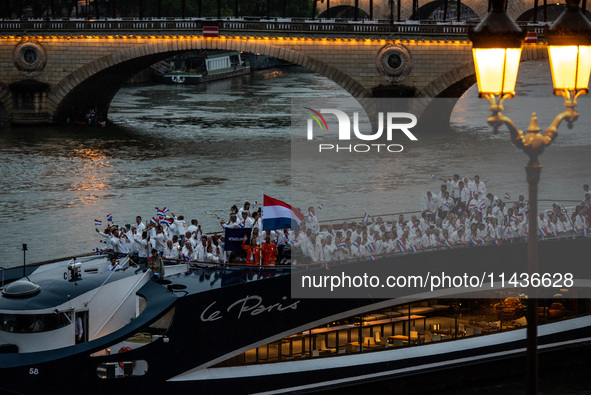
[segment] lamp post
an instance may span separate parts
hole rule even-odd
[[[492,0],[492,10],[470,34],[473,45],[473,54],[480,97],[489,99],[492,115],[486,120],[493,128],[494,133],[498,133],[499,126],[505,125],[509,131],[511,141],[528,155],[529,160],[525,168],[529,191],[528,224],[528,271],[531,277],[538,269],[537,203],[538,185],[542,166],[537,158],[543,151],[557,136],[557,129],[562,121],[566,120],[568,127],[572,128],[579,115],[575,109],[579,95],[588,94],[588,85],[591,68],[591,24],[583,15],[578,6],[579,0],[567,0],[567,8],[548,30],[547,39],[555,95],[561,95],[564,99],[565,110],[557,115],[549,127],[542,132],[537,121],[537,115],[533,113],[528,129],[525,133],[518,129],[511,119],[502,114],[504,101],[514,96],[514,92],[521,52],[521,45],[525,34],[508,16],[505,11],[506,0]],[[526,379],[528,394],[537,394],[538,370],[537,345],[537,288],[529,286],[528,290]]]

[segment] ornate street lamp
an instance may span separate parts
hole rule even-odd
[[[493,128],[494,133],[498,133],[499,126],[505,125],[510,133],[511,141],[528,155],[529,161],[525,168],[529,189],[528,232],[528,269],[530,276],[538,271],[537,205],[538,184],[542,167],[538,160],[539,155],[557,137],[557,129],[562,121],[566,119],[569,129],[580,115],[576,112],[577,99],[580,95],[588,93],[588,85],[591,68],[591,24],[583,15],[578,7],[579,0],[567,0],[567,8],[549,29],[547,35],[548,47],[554,86],[554,94],[564,96],[565,111],[557,115],[549,127],[543,133],[538,125],[536,113],[532,114],[530,125],[525,133],[518,129],[512,120],[502,114],[504,100],[513,97],[521,52],[521,45],[525,34],[505,13],[505,0],[493,0],[493,8],[487,16],[470,34],[473,45],[473,54],[480,97],[489,99],[492,115],[486,120]],[[537,373],[538,369],[537,354],[537,289],[530,286],[528,290],[527,333],[527,394],[537,394]]]

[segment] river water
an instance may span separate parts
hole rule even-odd
[[[351,96],[333,82],[297,67],[254,72],[250,75],[193,86],[154,85],[125,87],[114,98],[108,115],[114,125],[104,128],[66,127],[0,127],[0,169],[3,179],[0,203],[3,210],[3,241],[0,245],[1,266],[8,267],[22,264],[22,243],[28,244],[27,263],[90,251],[100,245],[93,219],[105,221],[107,214],[112,214],[116,224],[132,223],[137,214],[147,220],[156,214],[155,207],[166,207],[188,220],[197,217],[205,231],[220,231],[218,216],[226,218],[232,204],[240,205],[245,201],[260,202],[263,193],[285,200],[290,199],[290,130],[291,100],[346,98]],[[405,147],[405,152],[371,161],[356,161],[349,171],[337,171],[330,185],[311,183],[306,191],[309,199],[294,203],[301,207],[325,205],[317,214],[320,220],[338,217],[335,205],[345,205],[353,217],[367,212],[367,197],[372,196],[371,215],[418,210],[421,195],[427,190],[438,191],[440,182],[431,178],[431,174],[441,177],[455,174],[489,177],[488,189],[500,197],[509,192],[512,201],[527,191],[524,169],[527,157],[510,143],[506,131],[494,136],[486,124],[488,106],[485,100],[477,100],[474,86],[457,105],[452,117],[451,132],[434,131],[419,136],[419,141]],[[582,199],[582,183],[590,183],[588,162],[591,144],[591,98],[582,97],[578,108],[582,115],[571,131],[562,125],[557,141],[540,157],[544,168],[540,185],[540,199]],[[526,128],[533,107],[540,106],[540,126],[545,127],[562,108],[562,99],[551,97],[550,72],[546,61],[522,63],[517,90],[520,96],[506,103],[507,112],[521,128]]]

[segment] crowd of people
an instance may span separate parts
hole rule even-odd
[[[421,210],[407,218],[402,214],[388,223],[381,217],[373,218],[366,216],[358,222],[320,225],[314,207],[309,207],[299,229],[263,230],[262,209],[251,210],[250,203],[246,201],[242,207],[232,206],[228,221],[220,220],[221,228],[244,228],[249,230],[242,243],[242,251],[225,251],[223,232],[206,234],[201,228],[197,219],[192,219],[188,225],[182,215],[167,214],[167,210],[158,210],[159,218],[144,224],[141,217],[136,217],[135,224],[122,226],[112,225],[102,231],[96,230],[103,238],[104,250],[135,255],[142,261],[149,260],[151,256],[161,255],[164,260],[179,260],[216,263],[242,262],[267,265],[297,263],[319,263],[365,257],[374,258],[381,255],[402,252],[414,252],[435,248],[453,248],[463,245],[499,244],[527,236],[530,231],[528,223],[528,202],[522,194],[512,203],[507,193],[501,199],[486,189],[487,180],[481,181],[477,175],[471,179],[457,175],[443,180],[438,193],[426,192],[421,200]],[[568,210],[562,205],[554,203],[552,208],[536,214],[538,218],[536,232],[543,238],[579,234],[587,236],[591,222],[591,192],[588,185],[583,185],[584,197],[580,204]]]

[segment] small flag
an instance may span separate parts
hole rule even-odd
[[[327,271],[331,270],[330,269],[329,267],[328,262],[324,262],[324,265]]]
[[[500,244],[501,244],[499,240],[495,240],[495,244],[498,246],[500,246]]]
[[[92,250],[100,255],[103,253],[103,250],[98,248],[94,248],[96,249]]]
[[[414,245],[412,245],[410,249],[411,249],[412,252],[418,252],[418,250],[416,246]]]
[[[171,225],[173,222],[173,220],[169,218],[163,218],[159,220],[161,224]]]
[[[474,239],[472,239],[471,242],[471,244],[477,246],[478,244],[478,242]]]
[[[547,233],[545,229],[546,228],[541,228],[540,230],[539,228],[540,236],[543,237],[547,237]]]
[[[442,243],[449,248],[453,248],[452,244],[447,240],[446,240]]]
[[[425,213],[427,215],[431,215],[434,213],[432,211],[428,210],[426,210]]]
[[[401,240],[400,239],[396,242],[398,243],[398,249],[401,251],[399,252],[404,252],[406,251],[406,247],[405,243]]]
[[[368,213],[365,213],[363,217],[363,221],[367,223],[368,221],[369,223],[369,219],[370,217]]]
[[[182,258],[187,261],[190,261],[190,257],[184,254],[182,254]]]
[[[150,223],[155,224],[153,225],[158,225],[159,223],[159,221],[153,217],[152,217],[150,221]]]
[[[101,225],[102,225],[102,221],[95,219],[94,218],[94,223],[96,226]]]
[[[436,177],[436,175],[435,174],[431,174],[431,179],[435,179]]]
[[[459,214],[461,214],[463,210],[462,209],[461,207],[458,207],[457,212]]]
[[[342,242],[338,244],[337,243],[337,248],[343,248],[347,249],[348,248],[348,244],[346,242]]]
[[[370,255],[370,259],[375,261],[376,259],[376,257],[372,255],[371,257]]]
[[[510,196],[507,192],[504,197],[505,197],[505,199],[509,200],[510,198]]]
[[[319,210],[322,210],[323,208],[323,204],[320,204],[318,207]]]
[[[550,217],[552,216],[553,212],[553,210],[551,209],[547,210],[546,209],[546,214]]]
[[[108,222],[113,222],[113,218],[112,214],[108,214],[107,217]]]
[[[589,237],[589,232],[588,228],[584,228],[583,231],[583,236],[585,237]]]
[[[314,215],[312,211],[310,211],[308,215],[309,215],[310,218],[313,218],[314,216]]]
[[[373,242],[370,242],[367,246],[368,250],[373,253],[374,251],[375,253],[375,244],[374,246]]]

